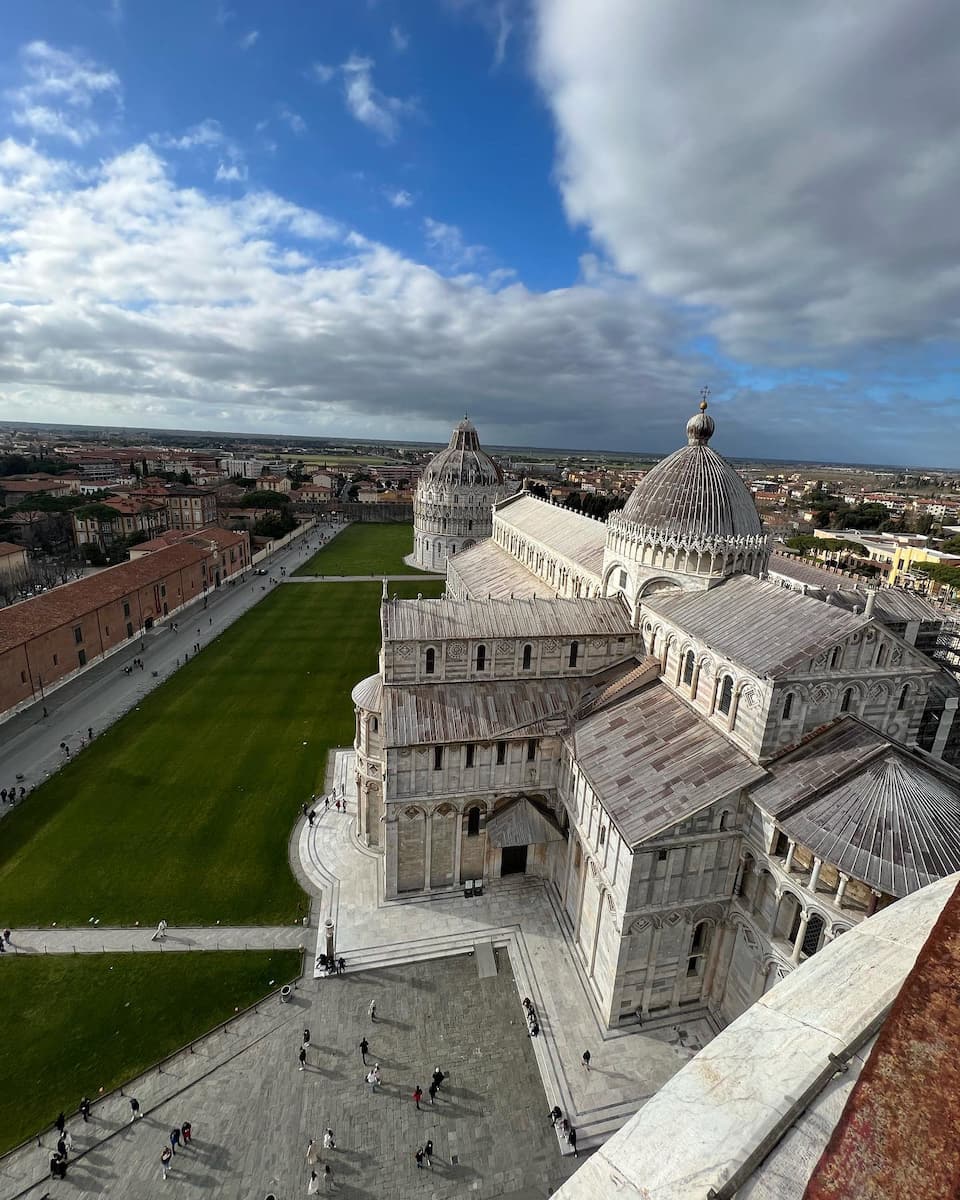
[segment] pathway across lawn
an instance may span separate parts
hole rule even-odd
[[[417,570],[404,562],[404,556],[411,553],[413,546],[413,525],[384,523],[380,524],[353,523],[295,571],[295,575],[351,576],[364,575],[417,575]]]

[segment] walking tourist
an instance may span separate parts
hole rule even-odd
[[[548,1117],[552,1126],[556,1126],[557,1122],[562,1118],[562,1111],[558,1106],[554,1106],[548,1115]]]
[[[417,1110],[420,1110],[420,1104],[423,1094],[422,1089],[418,1083],[413,1093],[413,1098],[415,1102]]]
[[[368,1010],[371,1021],[376,1022],[376,1003],[373,999],[369,1004],[369,1008]]]
[[[308,822],[310,826],[313,826],[316,818],[316,814],[315,810],[311,809],[307,815],[308,817]]]
[[[439,1091],[445,1078],[445,1075],[438,1066],[436,1066],[433,1073],[432,1079],[435,1084],[438,1091]]]
[[[323,1144],[323,1150],[336,1150],[336,1145],[332,1129],[328,1128],[324,1133]]]
[[[313,1195],[318,1194],[320,1185],[319,1179],[315,1170],[311,1170],[310,1177],[308,1183],[307,1195]]]
[[[423,1169],[424,1150],[422,1146],[415,1151],[415,1158],[417,1169]]]
[[[175,1155],[178,1146],[181,1140],[181,1132],[179,1126],[174,1126],[171,1130],[169,1136],[172,1151]]]
[[[131,1124],[135,1122],[138,1118],[142,1117],[141,1107],[139,1101],[134,1097],[130,1097],[131,1120]]]
[[[369,1048],[369,1044],[366,1038],[363,1036],[359,1045],[363,1063],[366,1064],[366,1058]]]
[[[83,1118],[84,1122],[88,1122],[90,1118],[91,1106],[90,1100],[86,1096],[81,1099],[79,1106],[79,1111]]]
[[[307,1055],[306,1054],[306,1048],[302,1046],[299,1052],[298,1059],[299,1057],[299,1070],[304,1072],[305,1068]]]
[[[567,1137],[568,1143],[572,1149],[575,1157],[579,1157],[577,1146],[577,1134],[575,1128],[571,1127],[569,1130]]]
[[[311,1036],[309,1028],[304,1027],[302,1043],[304,1048],[308,1048],[311,1044]]]
[[[192,1124],[188,1121],[182,1123],[181,1130],[182,1141],[185,1146],[192,1141]]]
[[[428,1090],[429,1099],[431,1104],[434,1104],[437,1091],[437,1086],[435,1082],[431,1081]]]
[[[170,1147],[164,1147],[160,1157],[161,1163],[162,1178],[165,1180],[168,1178],[168,1174],[172,1157],[172,1152]]]
[[[323,1180],[324,1192],[329,1193],[333,1192],[334,1188],[333,1177],[332,1171],[328,1163],[324,1167]]]
[[[55,1121],[55,1126],[58,1131],[58,1133],[62,1135],[65,1127],[65,1115],[63,1111],[61,1111]]]
[[[589,1050],[585,1050],[582,1055],[581,1061],[586,1071],[590,1070],[591,1055]]]
[[[432,1170],[433,1145],[432,1140],[428,1140],[424,1146],[424,1154],[428,1167]]]
[[[313,1166],[318,1162],[318,1154],[315,1140],[311,1138],[308,1143],[306,1154],[306,1161],[308,1165]]]
[[[346,964],[345,960],[342,956],[337,958],[337,975],[344,973]]]

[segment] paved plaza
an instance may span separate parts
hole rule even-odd
[[[304,984],[290,1005],[263,1004],[248,1028],[217,1036],[224,1043],[217,1055],[185,1056],[134,1087],[146,1115],[132,1127],[127,1098],[116,1096],[95,1107],[90,1125],[75,1116],[68,1123],[76,1145],[66,1181],[43,1180],[54,1134],[0,1167],[0,1194],[59,1197],[198,1197],[260,1200],[272,1190],[280,1200],[306,1194],[309,1172],[305,1157],[308,1141],[332,1127],[338,1148],[327,1153],[338,1195],[396,1200],[418,1197],[541,1197],[567,1177],[577,1164],[559,1155],[532,1047],[515,999],[516,988],[506,955],[500,955],[498,975],[480,980],[474,956],[463,956],[347,974],[329,982]],[[169,1181],[161,1180],[159,1157],[172,1124],[193,1123],[194,1145],[177,1153]],[[384,1086],[373,1095],[365,1085],[358,1042],[367,1035],[371,1061],[380,1063]],[[413,1155],[428,1138],[434,1142],[434,1169],[418,1170]],[[448,1075],[435,1106],[425,1098],[436,1064]],[[312,1031],[307,1070],[299,1072],[298,1055],[304,1026]],[[411,1097],[418,1082],[426,1093],[420,1112]],[[377,1000],[378,1021],[368,1019],[369,1001]]]

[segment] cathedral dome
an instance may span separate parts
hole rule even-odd
[[[476,428],[469,419],[465,418],[454,428],[448,447],[436,455],[425,468],[421,483],[434,488],[457,488],[496,487],[504,481],[499,467],[481,448]]]
[[[621,520],[648,529],[655,529],[664,537],[683,537],[695,540],[762,536],[762,527],[752,496],[740,476],[708,444],[715,428],[714,420],[707,415],[705,399],[699,412],[686,425],[688,444],[659,462],[636,487],[619,515]]]

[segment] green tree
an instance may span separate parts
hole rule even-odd
[[[284,494],[263,490],[254,490],[243,496],[239,502],[241,506],[248,507],[285,509],[289,504],[289,498]]]

